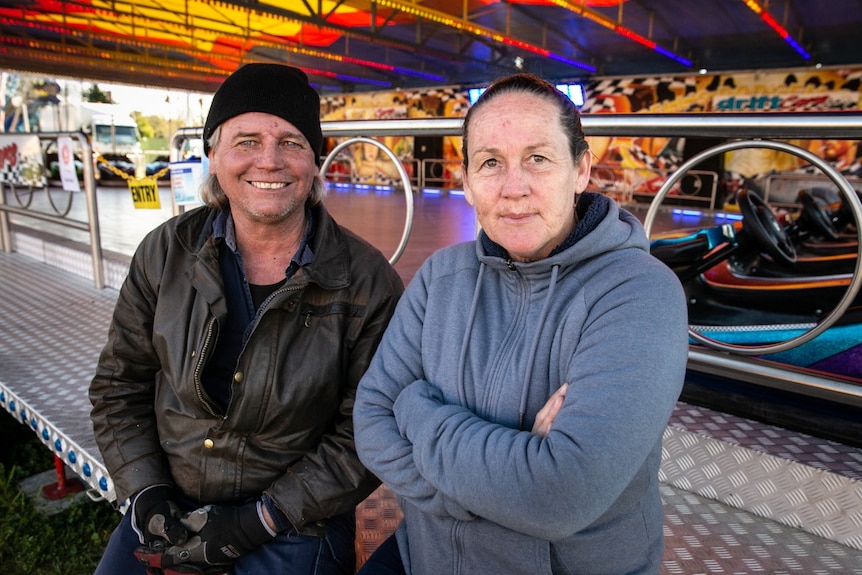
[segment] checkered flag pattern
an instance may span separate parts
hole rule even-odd
[[[0,169],[0,183],[28,187],[44,187],[47,183],[44,173],[44,167],[41,158],[27,157],[21,156],[20,150],[16,155],[14,162],[4,160]]]
[[[633,98],[637,92],[646,89],[653,91],[658,102],[673,100],[678,96],[682,96],[697,92],[697,79],[693,77],[654,77],[652,78],[622,78],[601,80],[591,86],[586,86],[587,98],[585,103],[581,110],[584,113],[617,113],[623,111],[616,108],[615,97],[622,96]]]

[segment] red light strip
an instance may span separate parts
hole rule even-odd
[[[588,64],[576,61],[554,53],[539,47],[504,35],[500,33],[475,24],[447,13],[442,12],[412,4],[405,3],[400,0],[376,0],[376,5],[397,10],[414,17],[424,19],[478,36],[489,38],[495,41],[563,62],[575,67],[581,68],[590,72],[595,72],[596,68]]]
[[[628,29],[621,26],[616,26],[614,31],[621,35],[637,42],[644,46],[654,50],[656,49],[657,45],[655,42],[651,41],[640,35]]]
[[[806,60],[809,60],[811,56],[808,53],[796,40],[792,38],[789,32],[782,26],[761,6],[753,0],[742,0],[748,8],[760,16],[763,21],[771,28],[786,42]]]
[[[586,7],[583,2],[575,4],[570,0],[549,0],[554,4],[591,21],[611,30],[620,35],[636,42],[684,65],[688,67],[692,67],[692,62],[667,50],[662,48],[652,41],[623,26],[617,24],[612,20],[606,17],[602,14]]]

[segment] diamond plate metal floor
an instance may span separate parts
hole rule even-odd
[[[90,404],[86,392],[107,333],[107,328],[117,295],[115,289],[96,290],[90,280],[19,254],[0,252],[0,351],[0,403],[17,419],[28,426],[98,494],[110,500],[114,499],[112,484],[104,469],[93,438],[89,417]]]
[[[674,411],[665,434],[661,480],[665,514],[666,547],[662,567],[662,574],[862,574],[862,450],[680,402]],[[107,326],[130,253],[106,255],[106,290],[94,289],[89,252],[80,243],[17,228],[12,235],[16,253],[0,253],[0,394],[0,405],[30,428],[97,493],[111,500],[114,492],[92,438],[86,389],[105,338]],[[369,524],[359,524],[357,538],[361,542],[360,559],[394,528],[393,509],[375,499],[361,510]],[[124,226],[112,233],[142,237],[145,226]],[[112,215],[102,210],[103,230],[110,229]],[[411,241],[423,241],[423,227],[416,226]],[[356,218],[374,218],[360,212]]]

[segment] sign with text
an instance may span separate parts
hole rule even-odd
[[[80,192],[80,186],[76,169],[73,151],[73,141],[71,137],[63,136],[57,138],[58,146],[58,157],[59,171],[62,187],[65,191]]]
[[[801,93],[771,94],[732,94],[716,96],[712,98],[712,110],[720,112],[795,112],[855,110],[859,108],[859,94],[855,92],[805,92]]]
[[[173,192],[176,205],[200,205],[202,202],[200,196],[200,187],[202,183],[203,166],[201,161],[185,161],[183,162],[175,162],[170,164],[171,187]]]
[[[135,209],[160,209],[160,203],[158,185],[156,179],[151,177],[137,179],[129,179],[128,183]]]

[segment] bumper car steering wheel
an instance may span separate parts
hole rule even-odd
[[[813,233],[827,240],[834,241],[838,241],[840,233],[830,211],[817,197],[805,190],[801,190],[798,195],[798,199],[802,205],[802,217],[808,225]],[[852,222],[852,214],[849,214],[849,218]]]
[[[648,238],[663,200],[688,171],[704,160],[730,151],[747,148],[762,148],[776,150],[802,158],[819,169],[836,185],[843,196],[849,214],[856,223],[862,222],[862,202],[851,185],[832,165],[805,149],[783,142],[764,140],[741,140],[723,143],[696,154],[684,163],[664,182],[651,203],[643,223]],[[690,327],[689,334],[694,341],[714,350],[742,355],[758,355],[774,353],[794,348],[813,339],[837,322],[853,301],[862,286],[862,258],[857,258],[853,275],[843,296],[835,307],[815,325],[801,334],[779,343],[760,345],[737,345],[710,338]],[[759,195],[748,193],[739,202],[745,220],[751,220],[747,234],[754,236],[753,240],[761,242],[765,251],[776,260],[793,263],[796,257],[795,250],[774,215]],[[857,225],[856,233],[858,242],[862,246],[862,226]]]
[[[771,209],[757,193],[748,188],[741,188],[737,194],[737,203],[743,216],[743,230],[778,264],[789,267],[796,263],[796,251],[794,245]]]

